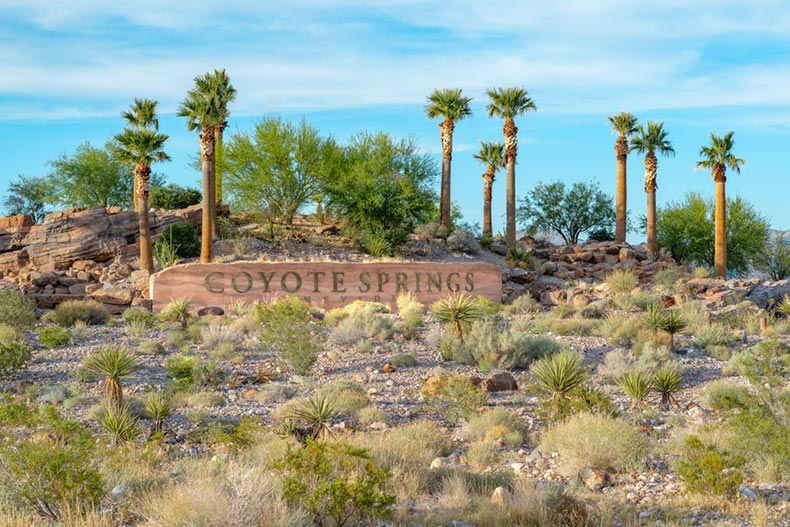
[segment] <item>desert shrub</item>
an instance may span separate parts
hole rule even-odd
[[[186,222],[179,222],[168,226],[157,239],[154,245],[154,251],[157,251],[157,247],[161,244],[166,243],[172,245],[176,256],[180,258],[190,258],[200,256],[200,238],[195,228]]]
[[[17,329],[12,326],[0,325],[0,377],[12,374],[22,368],[31,359],[31,353],[28,347],[23,340]]]
[[[729,342],[726,328],[718,325],[712,325],[710,326],[704,326],[695,331],[692,341],[693,345],[701,349],[706,350],[713,346],[726,346]]]
[[[20,329],[28,328],[34,325],[36,321],[35,302],[26,296],[19,290],[11,288],[0,289],[0,320],[4,324],[10,325]]]
[[[521,444],[526,437],[527,429],[521,418],[516,414],[502,408],[494,408],[493,410],[471,417],[461,431],[461,436],[468,441],[482,441],[501,440],[510,447],[515,447]]]
[[[593,466],[612,471],[622,472],[641,469],[644,465],[649,451],[649,441],[639,434],[631,424],[623,420],[596,414],[581,413],[573,416],[549,429],[543,434],[540,445],[541,450],[558,452],[562,459],[561,472],[567,475],[575,475],[584,467]]]
[[[636,275],[633,271],[623,270],[615,270],[606,276],[604,280],[610,291],[614,293],[625,294],[629,294],[638,284],[638,279]]]
[[[749,404],[747,409],[734,413],[728,421],[728,426],[732,432],[729,443],[734,459],[746,461],[744,467],[754,476],[764,481],[787,481],[790,477],[790,443],[786,440],[790,433],[790,393],[785,389],[763,389],[757,404]]]
[[[110,315],[104,305],[93,300],[85,300],[83,301],[73,300],[60,303],[55,310],[47,314],[45,318],[50,321],[61,326],[68,327],[73,326],[79,321],[83,322],[87,325],[98,325],[107,323]]]
[[[174,183],[160,186],[152,186],[149,196],[149,205],[151,209],[177,210],[186,208],[201,203],[201,192],[192,188],[184,187]]]
[[[412,293],[400,293],[397,298],[396,302],[398,309],[398,313],[401,318],[410,325],[415,327],[419,327],[423,325],[422,317],[426,313],[427,309],[425,305],[417,301]]]
[[[72,335],[70,330],[61,326],[55,325],[53,326],[46,326],[38,330],[38,336],[41,343],[45,346],[50,349],[61,346],[67,345],[71,340]]]
[[[469,254],[478,254],[481,249],[480,243],[476,239],[473,233],[463,229],[457,228],[447,238],[447,244],[450,249]]]
[[[224,396],[220,393],[212,391],[201,391],[189,395],[186,401],[188,407],[211,407],[224,406],[226,401]]]
[[[148,355],[162,355],[166,354],[166,349],[162,344],[157,341],[152,340],[141,342],[138,346],[138,350],[141,354]]]
[[[138,326],[146,328],[152,328],[156,325],[156,320],[153,314],[146,308],[138,306],[134,306],[126,309],[122,314],[122,316],[127,326]]]
[[[438,239],[436,238],[446,239],[449,235],[449,230],[438,222],[429,222],[416,226],[414,229],[414,234],[419,238],[425,240]]]
[[[638,330],[631,348],[633,352],[636,356],[641,356],[644,349],[653,350],[660,348],[666,348],[669,352],[670,337],[668,334],[649,329],[643,328]]]
[[[486,404],[488,397],[487,393],[475,385],[469,377],[462,375],[442,375],[428,380],[422,389],[426,404],[430,411],[450,423],[456,423],[462,419],[468,419],[477,413],[480,407]]]
[[[675,309],[679,311],[683,318],[687,322],[689,331],[696,332],[708,326],[710,318],[710,314],[701,301],[695,300],[687,300]]]
[[[103,495],[104,489],[102,478],[97,466],[96,443],[88,430],[75,420],[64,419],[52,405],[34,409],[7,399],[0,406],[0,464],[0,478],[3,482],[3,487],[15,504],[23,504],[52,519],[60,517],[64,507],[91,507],[97,504]],[[20,434],[19,427],[24,427],[25,433]]]
[[[279,351],[281,359],[284,364],[299,375],[307,375],[318,357],[318,348],[317,336],[320,328],[311,319],[309,304],[293,296],[270,304],[263,304],[258,307],[258,319],[262,326],[260,338],[263,344],[274,348]]]
[[[393,247],[391,243],[385,235],[381,233],[370,233],[362,239],[362,244],[365,250],[373,257],[381,257],[393,255]]]
[[[511,248],[508,252],[505,259],[505,264],[510,267],[514,267],[533,270],[542,273],[544,269],[543,263],[539,259],[532,250],[517,245]]]
[[[529,294],[525,294],[514,299],[512,303],[504,307],[505,313],[509,315],[526,314],[542,312],[543,310],[542,306]]]
[[[411,353],[398,353],[391,358],[389,362],[396,368],[407,368],[416,366],[418,363],[417,359],[415,355]]]
[[[334,314],[339,320],[335,329],[332,333],[332,340],[339,345],[352,345],[361,340],[373,339],[382,341],[388,337],[393,327],[392,320],[384,316],[388,309],[383,304],[371,302],[355,301],[342,309],[342,314]]]
[[[599,320],[603,320],[607,317],[607,313],[606,309],[598,305],[589,305],[582,308],[579,312],[579,316],[585,319]]]
[[[303,509],[307,512],[315,526],[324,526],[328,520],[339,526],[351,521],[361,524],[373,519],[390,517],[395,497],[387,493],[386,488],[389,473],[377,466],[365,450],[355,448],[348,444],[336,442],[318,442],[309,440],[303,447],[290,449],[283,459],[274,464],[281,474],[284,498],[291,506]]]
[[[295,389],[281,382],[273,382],[262,385],[255,399],[265,403],[284,402],[294,397],[297,393]]]
[[[668,346],[650,341],[645,341],[641,347],[635,347],[632,351],[636,360],[634,366],[638,369],[646,371],[656,371],[671,365],[678,365],[674,355],[670,350]]]
[[[383,410],[372,405],[368,405],[358,410],[355,417],[359,425],[363,427],[368,426],[374,423],[389,423],[390,421],[389,415]]]
[[[370,400],[365,392],[363,387],[353,382],[347,381],[334,381],[324,386],[316,392],[316,397],[323,397],[330,401],[338,415],[343,415],[349,417],[356,417],[357,412],[370,404]]]
[[[191,389],[193,386],[198,387],[214,387],[220,384],[224,378],[224,373],[220,370],[216,361],[212,360],[204,360],[198,357],[188,357],[184,355],[173,355],[166,358],[165,363],[165,367],[167,374],[176,382],[171,386],[175,389],[182,390]]]
[[[229,344],[235,347],[242,339],[242,335],[228,326],[215,324],[200,328],[201,338],[201,348],[208,350],[215,350],[223,345]]]
[[[647,408],[645,400],[650,392],[651,384],[651,378],[646,372],[639,370],[632,370],[624,372],[618,381],[620,387],[631,400],[630,410],[641,409],[643,410]]]
[[[551,310],[551,317],[557,319],[565,319],[571,317],[575,314],[576,310],[572,304],[565,302],[558,302]]]
[[[561,319],[557,320],[549,318],[536,319],[532,330],[537,333],[551,333],[563,336],[589,336],[594,334],[600,324],[598,320],[593,320],[574,318]]]
[[[636,359],[630,350],[616,349],[606,353],[603,362],[598,366],[597,371],[598,375],[606,382],[611,384],[616,382],[626,373],[634,369]]]
[[[682,267],[674,266],[658,271],[654,277],[654,283],[666,291],[672,293],[678,292],[678,281],[687,278],[687,276]]]
[[[509,369],[527,369],[535,361],[552,355],[561,351],[562,347],[555,341],[548,338],[540,337],[523,337],[514,345],[505,348],[505,352],[499,360],[499,365]]]
[[[686,483],[687,488],[691,491],[706,495],[711,494],[734,496],[743,479],[743,474],[738,468],[743,465],[744,460],[738,456],[732,455],[711,444],[704,444],[697,435],[689,435],[685,441],[685,450],[683,455],[677,463],[676,469]]]
[[[539,337],[531,337],[514,331],[505,324],[494,319],[489,318],[476,321],[471,325],[466,342],[452,341],[451,357],[455,361],[466,364],[476,364],[484,369],[490,369],[495,366],[499,366],[510,369],[525,369],[535,360],[559,350],[560,346],[555,342],[547,338]]]
[[[631,347],[636,340],[637,335],[641,326],[640,321],[637,317],[626,317],[615,315],[609,315],[599,328],[602,334],[608,337],[612,345],[624,347]]]
[[[725,379],[720,379],[706,384],[704,392],[704,402],[711,408],[715,410],[724,410],[739,409],[744,410],[751,405],[753,398],[746,387],[737,386]]]

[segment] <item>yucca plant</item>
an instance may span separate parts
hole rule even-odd
[[[304,400],[299,408],[294,409],[291,413],[289,417],[297,423],[304,425],[307,429],[307,436],[318,439],[331,434],[330,428],[332,421],[338,414],[333,403],[326,397],[321,395],[317,395]]]
[[[185,298],[179,298],[172,301],[165,305],[160,314],[163,319],[169,321],[175,321],[179,322],[184,330],[186,330],[191,317],[190,310],[192,306],[190,300]]]
[[[172,414],[172,407],[168,398],[162,392],[153,392],[148,394],[145,401],[145,417],[153,420],[149,436],[164,433],[166,425],[163,421]]]
[[[649,375],[641,370],[632,370],[624,373],[618,380],[618,384],[621,388],[631,400],[631,404],[629,410],[640,409],[646,409],[647,407],[645,400],[649,395],[651,387],[651,379]]]
[[[448,325],[452,330],[455,337],[462,340],[471,328],[473,322],[482,317],[482,311],[478,302],[464,292],[458,292],[445,296],[434,304],[433,309],[434,316],[440,321]]]
[[[790,295],[785,294],[780,302],[777,303],[774,309],[775,313],[783,315],[786,318],[790,319]]]
[[[659,409],[663,411],[669,410],[673,406],[678,405],[673,395],[680,391],[680,385],[682,381],[682,373],[679,368],[672,366],[666,366],[655,374],[652,381],[652,390],[660,395]]]
[[[556,410],[560,410],[567,404],[570,394],[582,384],[585,379],[585,373],[583,367],[583,358],[581,354],[571,351],[562,351],[538,360],[529,369],[539,385],[550,394],[550,407]]]
[[[113,447],[125,442],[133,440],[138,435],[137,418],[130,413],[126,405],[115,407],[111,405],[105,405],[97,418],[98,423],[110,434]]]
[[[683,331],[688,327],[688,323],[684,316],[678,311],[674,310],[665,310],[656,304],[652,304],[647,307],[646,312],[642,320],[644,326],[655,331],[662,331],[668,333],[670,338],[670,350],[674,351],[675,347],[674,336]]]
[[[131,375],[140,369],[142,363],[129,351],[123,347],[109,346],[100,349],[98,353],[85,359],[82,366],[88,372],[104,378],[105,391],[109,405],[119,410],[123,403],[123,397],[120,379]]]

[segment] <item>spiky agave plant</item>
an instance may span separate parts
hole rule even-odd
[[[652,390],[658,393],[660,397],[659,409],[663,411],[667,411],[673,406],[678,405],[673,395],[680,391],[680,385],[682,381],[682,372],[678,367],[672,366],[666,366],[660,370],[654,375],[651,386]]]
[[[140,369],[141,365],[140,361],[127,349],[115,346],[108,346],[103,348],[97,353],[85,359],[82,366],[88,372],[104,378],[105,391],[109,405],[119,410],[123,403],[122,387],[120,379],[131,375]]]
[[[530,371],[537,382],[544,390],[550,394],[549,408],[556,413],[561,413],[568,407],[570,394],[579,387],[585,380],[585,373],[583,367],[583,358],[581,354],[571,351],[562,351],[539,360],[532,364]]]
[[[628,410],[641,409],[646,409],[647,407],[645,400],[649,395],[651,387],[651,378],[647,373],[641,370],[632,370],[624,373],[618,380],[618,384],[621,388],[631,400],[631,404]]]
[[[664,319],[661,329],[670,335],[670,350],[675,351],[675,335],[681,333],[688,327],[688,323],[683,315],[679,312],[675,310],[669,310]]]
[[[98,423],[110,434],[113,447],[125,442],[132,440],[136,437],[138,432],[136,416],[132,415],[126,405],[117,408],[111,405],[105,405],[97,418]]]
[[[185,298],[178,298],[166,304],[160,313],[160,317],[167,321],[175,321],[180,322],[182,329],[186,330],[191,317],[190,310],[192,307],[190,300]]]
[[[462,340],[466,334],[471,328],[473,322],[479,319],[483,314],[479,304],[475,299],[463,292],[456,292],[445,296],[434,304],[433,309],[433,313],[436,318],[447,325],[451,328],[455,337]]]
[[[172,414],[172,407],[168,398],[162,392],[150,392],[145,400],[145,417],[152,419],[152,424],[149,437],[155,434],[162,434],[165,430],[165,425],[164,420]]]
[[[330,427],[333,420],[338,414],[332,401],[322,395],[317,395],[308,398],[303,401],[300,407],[293,410],[289,416],[294,422],[304,425],[307,429],[307,436],[318,440],[326,435],[331,435]]]

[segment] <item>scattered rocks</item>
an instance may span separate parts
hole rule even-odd
[[[518,385],[514,376],[508,372],[500,372],[491,375],[482,381],[480,385],[485,391],[491,393],[491,392],[514,391],[518,390]]]
[[[584,484],[588,488],[595,491],[599,491],[611,484],[611,477],[609,473],[601,468],[593,467],[585,467],[579,471],[579,478]]]

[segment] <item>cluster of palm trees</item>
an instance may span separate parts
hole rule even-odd
[[[645,155],[644,189],[647,195],[647,249],[649,253],[658,254],[656,221],[657,155],[674,156],[675,152],[662,122],[649,120],[646,127],[639,124],[635,115],[625,112],[607,117],[617,137],[614,147],[617,165],[615,241],[625,242],[627,227],[626,177],[628,153],[635,151]],[[482,141],[480,151],[473,156],[486,167],[484,178],[483,237],[492,236],[491,209],[492,187],[497,173],[503,166],[506,170],[506,243],[509,249],[515,245],[515,166],[517,154],[517,127],[513,118],[537,109],[524,87],[489,88],[486,93],[490,100],[486,107],[489,117],[504,118],[503,143]],[[443,117],[440,127],[442,150],[442,175],[440,197],[440,224],[448,230],[451,226],[451,206],[450,189],[454,123],[471,115],[471,97],[464,96],[461,89],[435,89],[427,98],[425,112],[430,119]],[[733,131],[720,136],[711,133],[711,145],[703,147],[699,152],[703,158],[695,167],[709,169],[716,184],[715,237],[714,269],[717,277],[726,277],[726,224],[725,174],[727,166],[738,174],[745,161],[732,155]]]
[[[226,127],[229,114],[228,105],[235,99],[236,93],[226,72],[222,69],[195,77],[195,87],[189,91],[179,107],[178,116],[187,118],[187,130],[200,132],[200,145],[202,165],[202,193],[203,197],[201,263],[209,263],[211,259],[211,243],[217,232],[216,211],[217,195],[221,196],[221,177],[216,170],[216,152],[221,150],[223,132]],[[134,164],[134,205],[138,216],[140,253],[140,267],[150,273],[154,271],[149,221],[148,200],[151,164],[170,159],[163,149],[169,135],[159,133],[157,110],[158,102],[151,99],[135,99],[129,109],[122,114],[126,122],[125,130],[114,137],[115,143],[114,150],[119,160]]]
[[[516,232],[515,214],[516,210],[515,169],[518,142],[517,137],[518,129],[513,118],[537,109],[524,87],[498,87],[485,91],[490,100],[486,107],[489,118],[496,117],[504,119],[503,133],[504,143],[481,142],[481,151],[474,157],[487,167],[483,176],[485,188],[483,235],[491,235],[491,190],[497,171],[504,166],[506,170],[506,241],[508,248],[515,246]],[[451,205],[450,190],[452,147],[452,138],[455,122],[472,114],[469,105],[471,98],[463,95],[461,89],[437,89],[427,98],[426,113],[429,118],[445,117],[440,126],[442,149],[442,179],[440,195],[440,224],[447,229],[451,228],[450,209]]]
[[[674,156],[675,152],[662,122],[647,120],[647,128],[637,124],[637,118],[628,112],[623,112],[607,117],[617,137],[614,148],[617,161],[616,210],[616,225],[615,240],[619,242],[625,241],[626,225],[626,165],[628,153],[635,151],[645,155],[644,189],[647,195],[646,221],[647,233],[647,249],[649,253],[658,254],[658,248],[656,226],[656,200],[658,159],[656,154],[667,156]],[[710,133],[711,145],[702,147],[699,154],[704,158],[696,163],[695,167],[711,170],[712,178],[716,184],[715,207],[714,268],[715,276],[726,279],[726,217],[725,174],[728,167],[739,174],[746,161],[733,155],[734,133],[730,131],[721,136]]]

